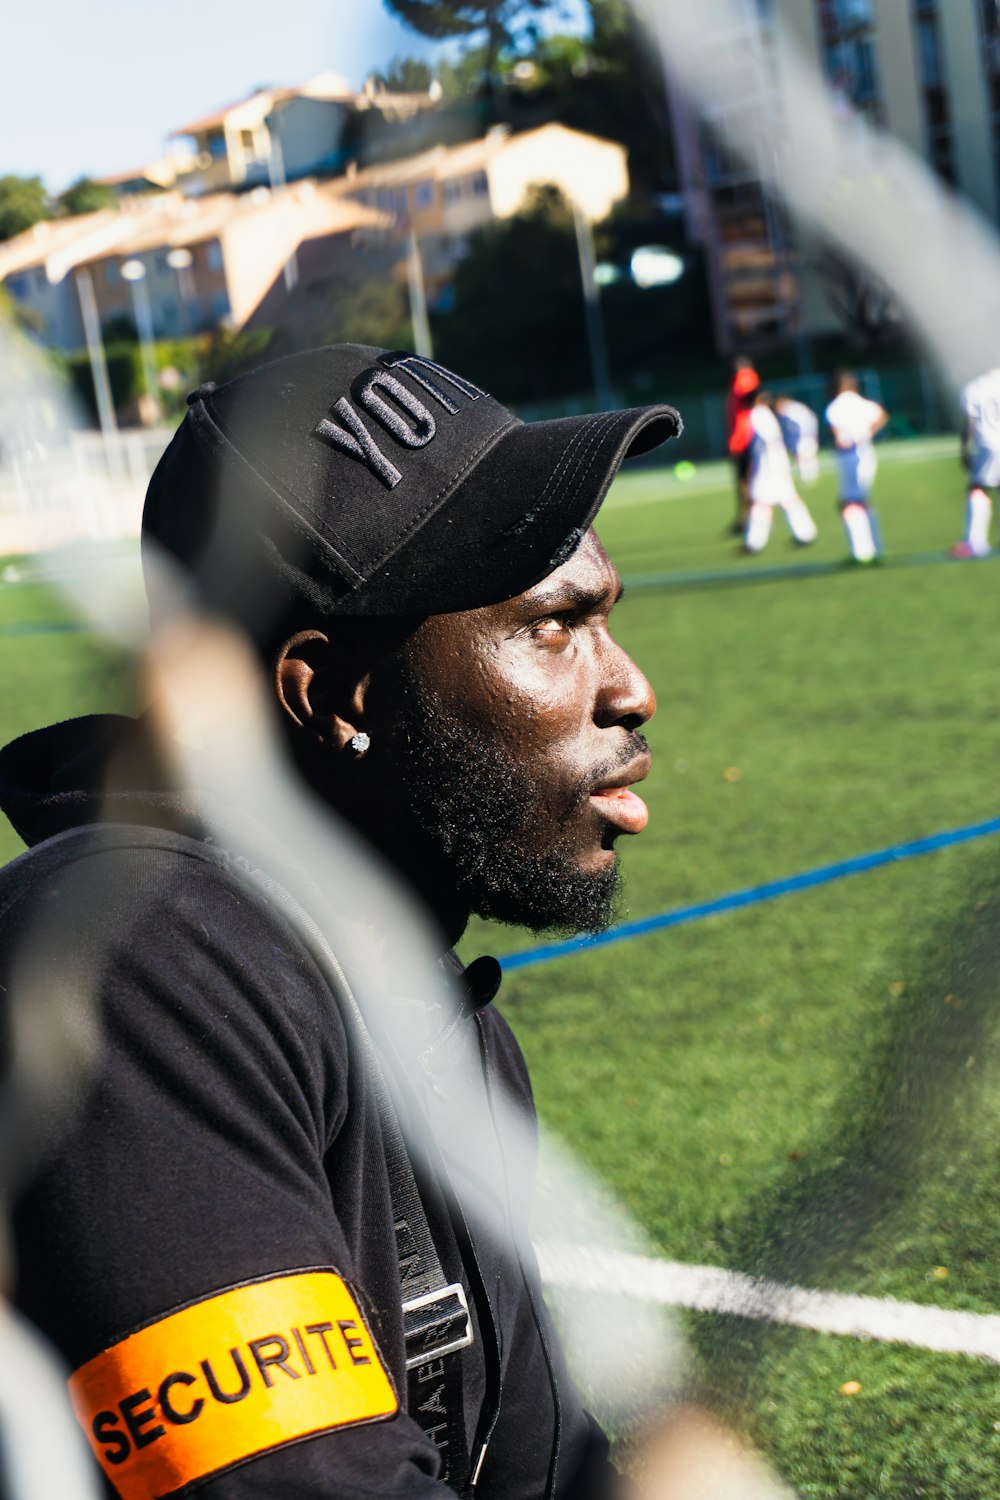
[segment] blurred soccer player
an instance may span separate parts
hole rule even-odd
[[[819,423],[816,415],[810,407],[787,396],[778,396],[774,403],[774,410],[780,424],[786,447],[794,460],[799,477],[804,483],[813,484],[818,476],[818,445]]]
[[[758,390],[748,414],[751,436],[749,444],[748,490],[750,505],[743,541],[743,551],[752,554],[761,551],[769,540],[775,507],[783,510],[795,543],[806,546],[816,540],[817,528],[809,511],[795,489],[789,456],[782,430],[772,406],[773,399],[769,392]]]
[[[751,510],[748,484],[750,456],[749,450],[752,433],[750,415],[754,394],[760,384],[759,376],[748,359],[741,357],[734,360],[733,373],[726,398],[727,447],[734,464],[737,490],[737,511],[732,527],[733,534],[743,534]]]
[[[875,435],[887,424],[888,414],[880,404],[862,396],[859,391],[857,378],[851,371],[838,371],[833,380],[834,396],[824,412],[834,438],[839,485],[839,501],[852,561],[859,564],[870,564],[880,559],[882,547],[876,519],[867,499],[878,467],[873,444]]]
[[[959,558],[985,557],[990,551],[989,535],[993,508],[989,490],[1000,484],[1000,368],[993,368],[966,385],[961,395],[965,418],[962,437],[962,462],[968,471],[969,481],[966,506],[965,538],[952,548],[952,555]]]

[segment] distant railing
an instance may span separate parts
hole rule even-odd
[[[0,556],[48,550],[82,540],[110,540],[138,536],[144,496],[151,473],[172,434],[169,429],[126,429],[108,438],[93,430],[58,432],[53,441],[24,446],[18,453],[0,451]],[[883,403],[891,415],[891,434],[901,437],[955,430],[955,418],[927,368],[916,365],[889,372],[863,368],[858,371],[863,392]],[[674,396],[684,421],[684,434],[668,449],[668,461],[724,457],[727,448],[723,392]],[[829,397],[826,373],[774,380],[773,389],[805,402],[821,415]],[[593,395],[582,394],[552,402],[518,408],[526,421],[571,415],[594,410]],[[647,461],[661,463],[664,455],[654,452]]]
[[[866,367],[856,368],[862,393],[884,404],[890,415],[890,434],[901,437],[957,431],[958,418],[927,366],[917,364],[884,371]],[[633,404],[666,400],[679,408],[684,424],[684,433],[668,448],[669,460],[719,458],[726,456],[725,392],[692,393],[649,391],[634,399]],[[776,394],[784,394],[806,403],[821,417],[830,399],[829,371],[767,380],[768,387]],[[526,420],[542,420],[588,412],[595,409],[593,393],[583,393],[549,402],[518,406],[518,414]],[[663,462],[663,455],[655,451],[645,461],[652,463]],[[829,434],[821,423],[821,442],[829,443]]]
[[[138,536],[143,502],[150,475],[172,434],[170,429],[132,429],[108,437],[86,429],[58,433],[52,443],[40,442],[16,452],[0,452],[0,556],[48,550],[83,540],[105,541]]]

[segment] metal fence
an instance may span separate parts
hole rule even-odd
[[[171,436],[170,429],[133,429],[105,437],[97,432],[48,423],[32,440],[0,448],[0,556],[49,550],[83,540],[107,541],[138,536],[144,495],[151,472]],[[858,370],[862,390],[884,404],[891,415],[891,434],[901,437],[955,430],[956,417],[927,367],[913,366],[892,371]],[[685,426],[683,435],[670,449],[671,460],[717,458],[726,455],[725,399],[721,392],[678,398]],[[821,414],[828,399],[827,376],[819,374],[774,381],[775,390],[796,397]],[[593,396],[580,395],[560,401],[521,409],[520,414],[529,420],[574,414],[594,409]],[[662,461],[655,453],[650,462]]]
[[[927,365],[913,365],[880,371],[865,366],[856,370],[862,392],[883,404],[890,415],[890,433],[898,438],[957,431],[958,415]],[[684,422],[684,433],[671,447],[672,459],[712,459],[726,456],[725,394],[721,391],[686,395],[671,394],[667,399],[678,406]],[[777,394],[784,394],[803,402],[821,416],[830,399],[828,372],[770,380],[767,385]],[[528,421],[570,415],[595,409],[593,395],[578,395],[556,402],[519,407],[519,414]],[[655,453],[649,461],[660,461]],[[650,394],[648,400],[661,399]]]
[[[0,556],[49,550],[83,540],[106,541],[138,536],[143,502],[149,477],[172,434],[167,428],[126,430],[107,438],[95,431],[57,429],[42,439],[0,451]]]

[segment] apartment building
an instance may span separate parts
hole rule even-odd
[[[242,194],[220,193],[190,199],[177,191],[128,200],[122,208],[39,225],[0,246],[0,277],[16,303],[30,311],[43,339],[52,346],[74,350],[84,344],[80,283],[93,298],[99,323],[106,331],[120,320],[136,321],[136,295],[143,296],[155,337],[180,336],[225,324],[238,328],[258,320],[265,304],[270,320],[279,324],[289,317],[288,297],[295,285],[301,298],[307,294],[297,259],[302,249],[310,247],[304,263],[318,275],[342,260],[360,236],[385,235],[390,223],[385,215],[330,190],[330,186],[307,179],[277,191],[261,186]]]
[[[187,143],[191,156],[190,167],[177,177],[177,185],[190,196],[267,184],[273,186],[305,177],[343,171],[349,156],[349,127],[354,119],[370,110],[389,120],[405,120],[436,103],[441,94],[435,88],[419,94],[395,94],[370,81],[360,92],[335,73],[322,73],[296,87],[264,88],[242,100],[175,128],[170,138]]]
[[[593,222],[602,221],[629,191],[627,153],[621,145],[553,123],[514,136],[504,126],[493,129],[483,138],[453,146],[438,146],[413,157],[368,167],[339,178],[339,190],[356,201],[392,216],[400,230],[411,232],[419,242],[431,300],[440,292],[474,232],[519,211],[532,187],[553,184]]]
[[[621,145],[553,123],[514,136],[505,127],[492,130],[485,137],[322,179],[295,176],[326,139],[308,110],[336,104],[337,81],[326,80],[311,93],[263,91],[242,105],[185,127],[199,146],[203,181],[229,182],[228,189],[193,193],[188,188],[123,195],[119,208],[41,224],[0,246],[0,279],[49,345],[72,351],[84,346],[85,303],[105,333],[126,322],[162,339],[218,327],[288,326],[305,318],[312,294],[328,296],[332,285],[365,263],[372,274],[407,279],[413,270],[412,242],[418,243],[429,301],[440,301],[473,232],[519,211],[533,185],[556,185],[590,222],[602,220],[629,191],[626,151]],[[412,96],[388,96],[378,91],[379,108],[416,109]],[[254,181],[266,169],[271,184]]]
[[[739,97],[699,115],[685,99],[682,78],[671,91],[675,134],[689,233],[705,249],[719,345],[725,352],[756,347],[836,327],[836,315],[815,271],[810,251],[780,205],[763,187],[751,161],[736,161],[719,143],[720,125],[752,143],[761,112],[782,107],[773,54],[774,21],[785,24],[834,89],[845,111],[859,113],[919,154],[948,186],[965,197],[993,224],[1000,222],[1000,11],[996,0],[737,0],[738,20],[729,33],[705,44],[739,51],[742,75]]]

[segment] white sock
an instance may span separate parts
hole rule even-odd
[[[790,529],[795,540],[800,543],[810,543],[815,540],[818,534],[816,525],[807,507],[800,497],[796,494],[793,499],[786,501],[783,508]]]
[[[756,502],[751,505],[744,534],[744,545],[748,552],[756,553],[761,551],[768,541],[772,524],[773,510],[771,506]]]
[[[966,523],[966,540],[972,551],[979,555],[984,555],[990,551],[989,534],[992,515],[992,503],[988,494],[978,486],[970,489],[967,500]]]
[[[867,510],[862,504],[855,502],[844,506],[842,510],[842,518],[848,537],[851,554],[856,560],[864,562],[872,560],[877,553],[870,520]]]

